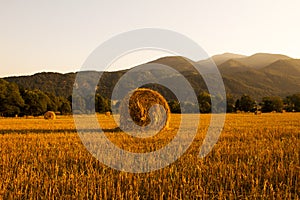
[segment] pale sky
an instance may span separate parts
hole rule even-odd
[[[108,1],[100,0],[94,1],[72,0],[28,0],[24,1],[8,0],[0,0],[0,77],[16,75],[28,75],[44,71],[66,72],[77,71],[92,51],[103,42],[120,33],[141,28],[159,28],[172,30],[185,35],[199,44],[210,56],[227,52],[249,55],[260,52],[284,54],[296,58],[300,58],[300,0],[226,0],[192,0],[188,1],[174,0],[160,0],[142,1],[134,0],[118,1],[112,0]],[[131,56],[123,65],[132,65],[158,57],[159,53],[150,54],[146,51],[144,56]]]

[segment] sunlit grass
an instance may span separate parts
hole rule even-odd
[[[300,199],[300,113],[277,114],[264,114],[259,116],[248,114],[228,114],[223,132],[218,142],[208,156],[203,159],[198,158],[199,149],[206,132],[209,123],[210,115],[201,115],[201,125],[193,143],[186,153],[177,161],[164,169],[144,174],[135,174],[117,171],[104,165],[91,156],[82,144],[76,132],[72,117],[59,116],[57,120],[31,119],[13,118],[0,120],[0,199],[52,199],[56,198],[67,199],[73,198],[102,199],[190,199],[194,198],[219,199]],[[172,129],[147,140],[137,140],[117,130],[112,118],[104,115],[99,115],[99,120],[105,130],[105,134],[117,145],[129,151],[146,152],[156,150],[167,144],[174,137],[180,120],[179,115],[172,115],[171,122]]]

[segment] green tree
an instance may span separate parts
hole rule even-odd
[[[52,93],[44,93],[48,96],[47,109],[49,111],[58,111],[59,103],[59,98]]]
[[[95,102],[95,108],[96,112],[103,113],[109,111],[111,111],[111,103],[109,99],[102,96],[103,95],[97,94],[96,93]]]
[[[235,103],[235,111],[241,110],[240,99],[237,99]]]
[[[175,100],[172,100],[168,102],[170,109],[172,113],[181,113],[181,110],[179,101]]]
[[[235,105],[236,109],[242,111],[247,112],[254,111],[256,106],[256,104],[255,100],[254,100],[248,95],[242,95],[241,98],[236,101]]]
[[[262,100],[262,109],[261,107],[262,112],[273,112],[271,111],[281,112],[283,108],[283,101],[281,97],[274,96],[272,97],[264,97]]]
[[[235,111],[235,101],[232,95],[231,94],[227,94],[226,97],[226,104],[227,102],[226,108],[226,112],[231,113]]]
[[[87,113],[86,108],[86,104],[84,98],[83,98],[80,96],[78,96],[76,95],[72,96],[72,109],[73,113],[77,114],[80,113]]]
[[[198,99],[200,113],[210,113],[211,111],[211,98],[210,94],[206,92],[203,92],[199,94]]]
[[[288,96],[285,98],[286,110],[290,112],[294,111],[295,112],[300,112],[300,92],[299,94],[295,94]]]
[[[14,116],[19,114],[21,109],[24,105],[24,101],[21,96],[20,93],[18,86],[14,83],[10,83],[0,79],[0,115],[5,116]]]
[[[69,100],[63,97],[60,97],[58,101],[59,101],[58,106],[58,110],[62,115],[63,113],[63,115],[72,113],[71,103],[68,101]]]
[[[199,111],[199,106],[196,104],[189,102],[185,102],[181,103],[182,108],[181,112],[184,113],[198,113]]]
[[[26,90],[23,97],[25,101],[24,114],[27,115],[31,115],[35,116],[44,114],[47,110],[47,107],[50,101],[49,97],[44,93],[39,90],[34,90],[32,91]]]

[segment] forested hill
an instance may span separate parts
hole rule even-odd
[[[4,78],[6,81],[10,82],[14,82],[22,89],[31,89],[29,90],[37,89],[42,90],[40,91],[56,94],[54,95],[59,96],[67,97],[71,95],[72,89],[76,74],[74,73],[63,74],[50,72],[42,72],[44,73],[40,73],[29,76],[19,76]]]
[[[227,93],[235,97],[239,97],[243,94],[247,94],[258,100],[265,96],[279,96],[284,97],[291,94],[300,93],[300,60],[290,58],[287,56],[276,54],[255,54],[251,56],[246,56],[227,53],[211,57],[216,63],[223,77]],[[59,74],[61,73],[44,72],[46,73],[40,73],[30,76],[8,77],[3,79],[10,82],[15,82],[20,88],[27,89],[38,89],[44,92],[52,93],[58,96],[68,97],[71,95],[76,73]],[[154,62],[170,66],[179,71],[190,81],[196,92],[200,92],[206,90],[204,82],[199,80],[199,76],[195,74],[191,64],[181,57],[165,57],[151,62]],[[114,86],[119,79],[126,71],[119,71],[115,72],[108,72],[104,73],[100,82],[101,87],[98,88],[98,92],[105,97],[109,97]],[[196,65],[205,65],[206,61],[200,61],[193,63]],[[168,78],[173,79],[177,79],[170,74]],[[97,75],[101,72],[89,72]],[[150,72],[149,76],[156,76]]]
[[[44,72],[42,73],[38,73],[30,76],[8,77],[3,79],[9,82],[14,82],[22,89],[28,89],[32,90],[34,89],[38,89],[44,92],[51,93],[57,96],[61,96],[67,98],[72,95],[73,86],[77,73],[70,73],[64,74],[49,72]],[[120,71],[118,72],[109,72],[104,74],[101,80],[101,92],[104,96],[108,97],[110,93],[109,92],[112,87],[116,82],[124,73],[124,71]],[[101,73],[99,72],[90,72],[97,76]]]

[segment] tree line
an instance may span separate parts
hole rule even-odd
[[[62,96],[56,96],[55,94],[48,92],[43,92],[37,89],[29,90],[21,87],[19,88],[17,84],[13,82],[8,82],[0,78],[0,116],[6,117],[23,116],[38,116],[43,114],[48,111],[53,111],[64,115],[68,114],[72,114],[72,95],[67,98]],[[90,109],[86,103],[91,99],[89,98],[95,98],[95,104],[94,108],[97,112],[102,113],[110,110],[110,100],[101,96],[100,94],[96,94],[96,97],[92,95],[75,101],[81,104],[80,106],[83,110]]]
[[[253,98],[249,95],[245,94],[240,97],[235,99],[231,94],[227,94],[226,99],[226,113],[241,112],[254,112],[258,111],[265,112],[300,112],[300,94],[296,94],[290,95],[284,98],[277,96],[271,96],[263,97],[259,103]],[[194,106],[198,106],[200,113],[211,113],[211,98],[219,98],[217,97],[211,97],[209,93],[203,92],[198,95],[198,101],[199,105]],[[171,111],[175,113],[180,113],[180,106],[181,104],[177,101],[171,101],[169,103]],[[216,105],[217,109],[222,106]],[[223,102],[220,97],[219,102]],[[219,112],[223,110],[215,110]],[[182,107],[184,108],[184,104],[183,106]],[[185,104],[187,103],[182,103]]]
[[[8,117],[17,116],[15,115],[22,116],[28,115],[33,116],[43,115],[47,111],[51,111],[58,112],[63,115],[72,113],[72,101],[72,96],[67,97],[58,96],[48,92],[43,92],[37,89],[31,90],[24,89],[18,86],[16,83],[10,82],[0,79],[0,116]],[[250,96],[245,94],[235,100],[231,95],[228,94],[226,100],[226,112],[235,112],[239,111],[246,112],[253,112],[257,111],[268,112],[281,112],[285,111],[290,112],[300,112],[300,93],[298,94],[294,94],[283,98],[275,96],[262,98],[261,102],[257,102]],[[179,102],[176,100],[172,100],[168,102],[172,113],[182,113],[180,112],[191,113],[199,111],[202,113],[211,113],[211,96],[206,92],[201,92],[198,96],[198,105],[194,105],[188,102]],[[96,112],[103,113],[111,110],[111,106],[118,106],[119,102],[112,105],[110,100],[97,93],[95,96],[91,95],[83,98],[81,97],[73,97],[74,98],[79,98],[75,102],[81,105],[76,105],[76,108],[82,108],[74,112],[80,113],[89,110],[95,109]],[[95,98],[95,107],[85,103],[90,101],[90,98]],[[212,97],[219,99],[220,103],[224,101],[219,97]]]
[[[58,97],[51,93],[45,93],[37,89],[33,90],[26,90],[22,88],[19,88],[17,84],[12,82],[12,83],[0,79],[0,115],[6,117],[10,117],[18,115],[22,116],[27,115],[35,116],[42,115],[47,111],[51,110],[52,111],[59,112],[65,114],[71,113],[71,105],[69,100],[63,97]]]
[[[266,112],[300,112],[300,93],[296,94],[290,95],[284,98],[282,98],[278,96],[273,96],[263,97],[260,103],[257,102],[248,95],[242,95],[241,98],[237,99],[234,106],[232,106],[232,110],[235,111],[253,112],[257,111]]]

